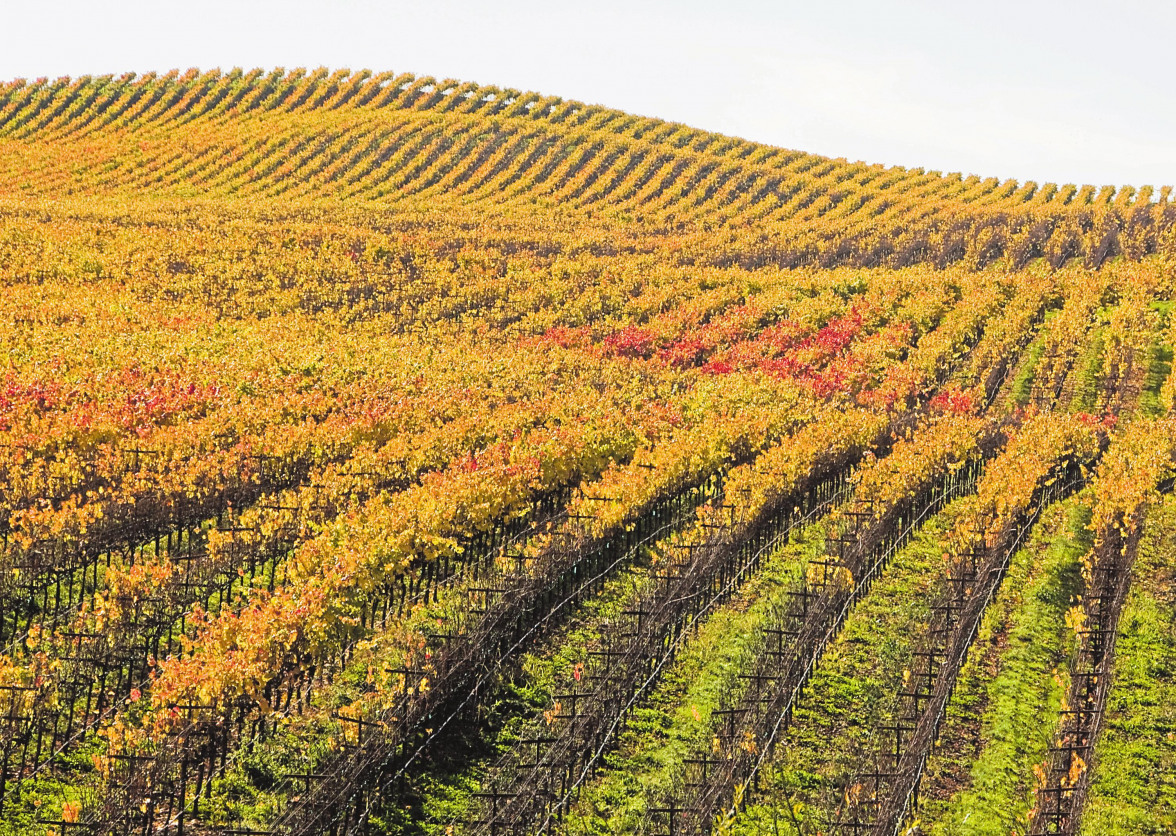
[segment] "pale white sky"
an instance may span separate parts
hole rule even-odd
[[[0,78],[239,66],[365,68],[450,77],[578,99],[800,150],[874,162],[1059,183],[1160,185],[1176,183],[1176,4],[1170,0],[971,0],[779,0],[582,0],[573,4],[549,0],[185,0],[19,0],[0,0]]]

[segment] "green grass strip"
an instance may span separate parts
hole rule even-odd
[[[800,826],[806,834],[826,832],[842,800],[841,789],[879,743],[872,738],[873,730],[891,718],[896,707],[894,695],[901,687],[905,670],[910,670],[916,641],[931,618],[931,592],[943,570],[943,537],[950,531],[958,503],[927,521],[850,614],[836,640],[827,649],[794,713],[793,723],[775,749],[769,766],[761,773],[759,797],[732,823],[730,834],[794,834]]]
[[[927,783],[945,785],[951,772],[964,775],[965,787],[946,800],[927,799],[919,810],[924,832],[942,836],[967,834],[1005,836],[1024,833],[1036,783],[1034,768],[1046,758],[1059,720],[1062,700],[1068,683],[1067,664],[1073,648],[1074,631],[1066,625],[1066,614],[1081,586],[1081,559],[1089,547],[1089,506],[1076,499],[1052,506],[1042,518],[1028,547],[1016,552],[998,598],[990,605],[948,710],[945,732],[929,765]],[[967,729],[979,711],[979,749],[953,737],[956,730]]]
[[[1176,499],[1170,498],[1150,512],[1131,581],[1133,585],[1122,614],[1104,728],[1095,749],[1093,783],[1079,831],[1084,836],[1145,836],[1176,833]]]
[[[649,809],[682,785],[685,774],[684,760],[708,749],[714,733],[713,714],[741,684],[738,676],[752,665],[773,607],[783,602],[804,564],[824,552],[826,531],[820,523],[796,532],[789,544],[777,551],[737,598],[710,616],[682,650],[647,701],[632,713],[617,750],[606,756],[606,773],[587,786],[565,821],[565,832],[577,836],[599,836],[643,832],[648,824]]]
[[[1170,375],[1173,363],[1173,346],[1168,343],[1167,336],[1170,332],[1166,322],[1167,308],[1163,310],[1164,321],[1159,328],[1155,337],[1149,346],[1146,358],[1147,371],[1139,398],[1138,410],[1141,415],[1148,417],[1163,417],[1168,409],[1163,403],[1161,396],[1164,384]]]
[[[1093,330],[1084,352],[1076,361],[1072,373],[1074,382],[1069,412],[1092,412],[1098,404],[1102,387],[1102,367],[1106,326],[1099,326]]]
[[[1023,356],[1023,360],[1011,383],[1009,395],[1009,403],[1014,406],[1024,406],[1029,403],[1036,375],[1037,367],[1045,349],[1045,329],[1028,346]],[[1051,317],[1047,316],[1046,322]]]

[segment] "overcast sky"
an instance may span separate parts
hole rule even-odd
[[[115,3],[94,0],[0,0],[0,78],[219,67],[318,67],[387,70],[448,77],[578,99],[790,148],[858,160],[1058,183],[1162,185],[1176,183],[1176,5],[1172,0],[972,0],[780,0],[581,0],[572,4],[552,0],[186,0],[125,0]]]

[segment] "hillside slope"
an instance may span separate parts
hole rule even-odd
[[[568,209],[583,217],[592,212],[674,231],[725,226],[739,236],[767,235],[773,261],[793,265],[803,263],[905,266],[918,262],[986,264],[1003,257],[1016,267],[1043,256],[1056,267],[1075,257],[1093,266],[1122,252],[1133,259],[1172,245],[1171,189],[1042,185],[860,164],[765,146],[562,99],[447,80],[322,70],[213,72],[12,82],[0,89],[0,195],[53,197],[94,194],[253,199],[279,202],[330,201],[474,206],[501,212],[533,207]]]
[[[718,836],[722,834],[1094,834],[1105,822],[1176,821],[1170,675],[1176,445],[1176,205],[1169,190],[1042,186],[845,163],[535,94],[425,78],[321,71],[176,74],[8,83],[0,95],[0,836],[400,836]]]

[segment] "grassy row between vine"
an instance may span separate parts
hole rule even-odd
[[[565,821],[565,833],[583,836],[638,832],[654,808],[681,786],[686,774],[686,760],[708,750],[718,721],[715,712],[744,686],[738,676],[750,667],[765,642],[764,630],[770,626],[773,609],[783,605],[807,563],[823,554],[828,527],[823,521],[799,531],[769,560],[759,574],[732,601],[712,614],[684,649],[647,700],[635,712],[616,750],[606,757],[606,771],[587,787]]]
[[[1081,588],[1081,559],[1091,545],[1089,499],[1077,497],[1051,506],[1043,515],[1027,547],[1016,551],[1000,592],[985,614],[977,640],[959,679],[940,738],[941,745],[930,758],[919,817],[925,832],[943,836],[962,834],[1024,834],[1037,780],[1035,769],[1047,756],[1069,681],[1069,663],[1076,635],[1066,616]]]
[[[1114,673],[1102,734],[1094,750],[1094,780],[1080,827],[1080,836],[1156,836],[1176,832],[1176,498],[1170,496],[1150,511],[1132,575],[1132,587],[1123,610],[1115,654]]]

